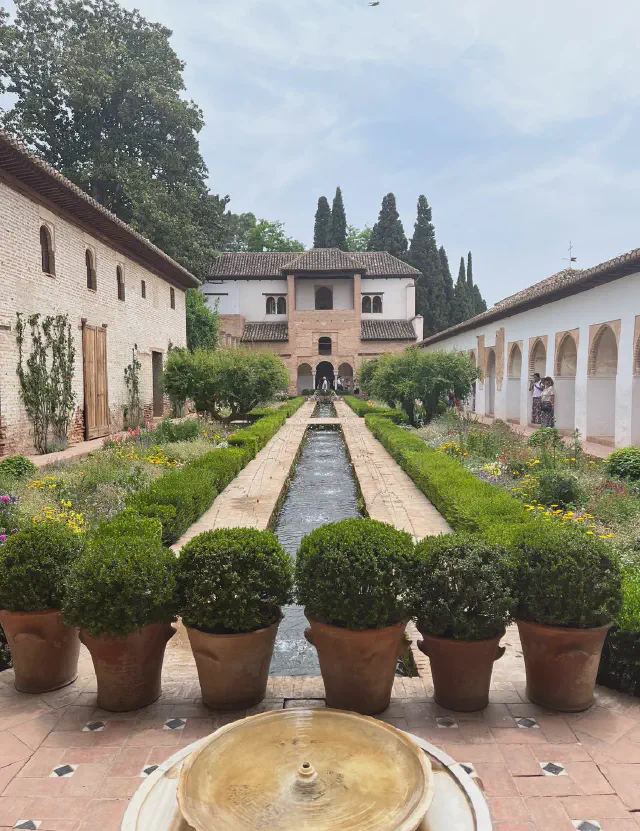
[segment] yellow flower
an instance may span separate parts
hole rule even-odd
[[[587,531],[586,534],[588,535],[592,535],[595,533],[592,531]]]

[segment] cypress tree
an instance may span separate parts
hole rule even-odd
[[[441,271],[445,292],[447,303],[447,325],[452,325],[452,311],[454,299],[454,285],[450,269],[447,253],[442,245],[439,250],[439,254],[441,266]]]
[[[486,302],[482,296],[478,286],[476,283],[473,287],[473,296],[474,315],[479,314],[487,310],[487,306]]]
[[[374,226],[369,243],[368,251],[386,251],[399,258],[404,258],[407,253],[407,239],[396,206],[396,199],[394,193],[389,193],[383,199],[378,221]]]
[[[467,269],[467,280],[468,296],[472,310],[474,316],[488,309],[485,301],[482,296],[478,285],[474,283],[473,276],[472,253],[468,252]]]
[[[421,273],[416,282],[416,312],[424,317],[424,337],[437,333],[448,326],[449,314],[440,256],[437,247],[431,209],[425,196],[421,195],[418,200],[416,221],[409,251],[409,260]]]
[[[331,218],[332,217],[331,210],[326,196],[321,196],[318,201],[317,211],[315,216],[314,237],[313,248],[326,248],[330,246]]]
[[[467,269],[467,285],[470,290],[474,287],[473,275],[472,254],[469,250],[468,254]]]
[[[329,247],[339,248],[342,250],[347,250],[347,223],[341,188],[337,187],[333,203],[331,214],[329,241]]]
[[[465,265],[465,260],[463,256],[461,260],[458,278],[455,287],[452,320],[453,325],[466,321],[474,315],[474,308],[467,284]]]

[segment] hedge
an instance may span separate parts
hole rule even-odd
[[[408,419],[405,413],[401,410],[382,407],[372,407],[366,402],[354,396],[348,395],[344,395],[344,400],[353,411],[361,418],[370,415],[380,415],[391,419],[398,424],[404,424],[408,423]]]
[[[229,448],[213,450],[175,470],[170,471],[133,495],[127,505],[142,515],[159,519],[162,524],[162,540],[165,545],[171,545],[210,507],[216,497],[260,451],[293,413],[304,403],[305,398],[296,398],[285,403],[248,427],[234,433],[228,440]]]

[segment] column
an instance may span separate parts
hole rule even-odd
[[[615,421],[615,447],[626,447],[632,444],[632,412],[633,390],[634,340],[635,317],[632,313],[621,317],[618,350],[618,361],[616,382]]]
[[[337,385],[338,373],[339,375],[338,369],[334,369],[333,371],[334,375],[334,379],[333,386],[334,390],[337,390]]]
[[[581,327],[579,337],[577,356],[575,384],[575,427],[580,433],[582,439],[587,440],[587,412],[588,390],[588,367],[589,343],[590,339],[589,332],[589,325]]]

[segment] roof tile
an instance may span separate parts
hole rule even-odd
[[[386,252],[344,252],[336,248],[329,249],[312,249],[306,252],[231,252],[222,254],[212,263],[209,279],[282,278],[285,273],[310,272],[351,272],[362,271],[368,277],[414,276],[420,274],[415,268]]]
[[[243,343],[250,342],[284,342],[288,341],[288,323],[247,323],[241,339]]]
[[[410,340],[415,341],[416,336],[412,321],[399,319],[389,320],[379,319],[381,320],[361,320],[361,340]]]

